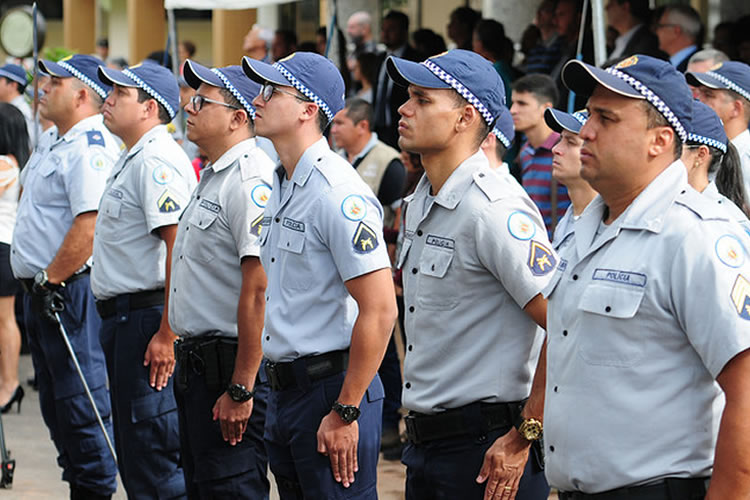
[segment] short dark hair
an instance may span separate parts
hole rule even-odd
[[[346,112],[346,116],[351,119],[355,125],[366,119],[368,123],[368,128],[371,132],[373,129],[373,108],[371,104],[363,99],[354,97],[346,100],[345,106]]]
[[[395,22],[399,28],[402,33],[408,33],[409,27],[409,17],[405,13],[395,10],[391,10],[384,16],[383,20],[389,20]]]
[[[446,45],[442,36],[429,29],[424,28],[416,30],[412,34],[412,38],[415,48],[425,57],[429,57],[446,52]]]
[[[2,102],[0,105],[0,155],[13,155],[21,168],[24,166],[30,155],[30,144],[27,126],[24,116],[15,106],[9,103]]]
[[[321,133],[324,134],[330,123],[330,121],[327,116],[322,109],[319,108],[317,114],[317,121],[318,127]]]
[[[496,138],[495,153],[498,158],[502,160],[502,159],[505,155],[507,151],[507,149],[503,143],[499,138]]]
[[[141,88],[137,88],[137,102],[141,103],[145,102],[150,99],[154,99],[158,107],[158,115],[159,121],[163,124],[169,124],[172,120],[170,117],[168,112],[164,106],[155,99]]]
[[[503,54],[505,50],[505,35],[504,26],[499,22],[493,19],[482,19],[476,26],[474,32],[481,43],[484,49],[490,53],[495,61],[502,59]]]
[[[184,47],[184,48],[187,53],[189,58],[193,57],[196,51],[196,47],[194,43],[192,41],[188,40],[184,40],[179,43]]]
[[[286,29],[279,29],[274,33],[279,36],[288,47],[296,47],[298,42],[297,34],[294,31]]]
[[[516,92],[524,92],[533,94],[540,103],[549,102],[554,105],[559,100],[559,92],[554,80],[550,76],[543,74],[529,74],[515,81],[512,86],[512,90]]]
[[[7,77],[0,77],[1,78],[7,82],[14,83],[16,86],[17,90],[19,94],[23,94],[24,91],[26,87],[26,85],[20,83]]]
[[[235,107],[246,112],[248,119],[248,127],[250,132],[254,134],[254,120],[239,100],[227,89],[223,88],[218,90],[222,96],[225,103]]]
[[[492,129],[493,124],[488,124],[483,117],[479,111],[477,110],[479,118],[479,127],[476,138],[476,146],[479,147],[486,138]],[[464,97],[457,92],[452,92],[454,100],[454,104],[456,108],[461,107],[467,105],[471,105]]]
[[[620,5],[621,5],[627,2],[629,5],[629,11],[632,16],[641,21],[645,23],[649,21],[651,16],[651,12],[648,0],[614,0]]]
[[[78,89],[82,89],[86,91],[90,99],[97,109],[101,108],[104,102],[104,98],[103,98],[91,87],[82,81],[76,78],[72,78],[72,84]]]
[[[455,19],[459,24],[464,25],[471,33],[481,18],[481,13],[469,7],[458,7],[451,12],[450,17]]]
[[[646,100],[641,100],[640,102],[643,109],[646,114],[647,122],[647,129],[651,129],[659,127],[671,127],[674,131],[674,159],[676,160],[681,157],[683,144],[681,139],[677,132],[674,128],[661,113],[656,107]]]

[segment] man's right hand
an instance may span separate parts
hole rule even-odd
[[[32,299],[32,304],[35,311],[47,322],[51,324],[57,324],[58,322],[56,315],[64,310],[64,298],[62,294],[62,286],[48,285],[48,287],[37,287],[33,290]]]

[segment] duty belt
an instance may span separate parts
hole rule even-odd
[[[281,391],[299,388],[304,389],[312,382],[341,373],[348,367],[349,354],[348,350],[339,350],[313,356],[302,357],[290,362],[267,362],[265,369],[271,389],[275,391]]]
[[[559,492],[559,500],[702,500],[705,496],[710,478],[668,478],[656,483],[641,486],[625,487],[594,494],[588,494],[580,492]]]
[[[106,300],[100,301],[96,301],[96,308],[101,318],[105,319],[114,316],[118,311],[118,302],[125,311],[135,310],[164,304],[164,289],[158,289],[126,294],[122,294]]]
[[[88,266],[87,268],[77,273],[72,275],[64,281],[67,285],[82,278],[90,273],[90,269]],[[23,290],[27,293],[33,293],[34,278],[28,279],[18,279],[21,285]]]
[[[182,389],[186,389],[188,374],[193,374],[203,377],[207,386],[210,390],[219,391],[226,389],[231,382],[234,370],[238,343],[237,338],[224,337],[195,337],[175,340],[175,355],[178,367],[177,385]],[[260,377],[256,376],[255,385],[262,383]]]
[[[474,403],[455,409],[451,409],[432,415],[410,412],[405,418],[407,439],[414,444],[420,444],[436,440],[481,434],[505,427],[510,427],[518,418],[525,402],[497,403]]]

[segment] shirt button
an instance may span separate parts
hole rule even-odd
[[[555,451],[555,447],[552,445],[550,445],[549,448],[550,452],[554,452]]]
[[[280,222],[280,218],[278,217],[276,217],[275,220],[276,223],[279,223]]]
[[[266,336],[266,341],[270,341],[270,336]]]
[[[413,349],[413,345],[409,345],[408,347],[408,351],[412,351]]]
[[[572,277],[573,280],[578,280],[578,275],[576,274],[575,273]]]
[[[556,394],[558,391],[558,386],[555,386],[554,389],[553,389]]]
[[[410,306],[409,308],[409,312],[412,312],[412,314],[415,310],[414,306]]]
[[[266,301],[268,302],[269,301],[269,297],[267,295],[266,297]]]
[[[478,176],[481,178],[482,178],[486,175],[484,173],[480,173]]]
[[[273,263],[275,262],[275,258],[273,256],[271,259],[272,264]]]
[[[417,268],[413,268],[412,270],[412,274],[417,274],[418,270]]]
[[[173,288],[173,292],[176,292],[178,290],[175,288]]]
[[[610,306],[606,306],[605,308],[605,312],[609,313],[610,311],[611,313],[611,308]]]
[[[422,236],[423,235],[423,231],[422,230],[418,230],[417,233],[418,236]]]
[[[411,387],[411,385],[408,381],[405,385],[406,390],[407,389],[410,389]]]
[[[201,198],[200,195],[198,195],[195,197],[199,200]]]
[[[563,336],[567,336],[568,335],[568,331],[567,330],[563,330],[562,333]]]

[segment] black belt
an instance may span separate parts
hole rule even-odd
[[[705,496],[707,489],[707,483],[711,478],[668,478],[655,484],[629,487],[625,487],[594,494],[588,494],[580,492],[559,492],[559,500],[702,500]]]
[[[510,427],[517,420],[525,401],[520,402],[500,403],[474,403],[455,409],[451,409],[432,415],[411,412],[404,418],[406,426],[406,434],[410,442],[418,444],[441,439],[446,439],[477,434],[481,434],[504,427]]]
[[[179,338],[174,344],[175,352],[178,368],[177,384],[182,390],[186,390],[187,384],[188,370],[196,375],[203,376],[207,386],[211,390],[225,390],[231,382],[234,370],[238,344],[237,338],[223,337],[202,337]],[[263,382],[258,373],[254,384],[258,385]]]
[[[290,362],[282,362],[276,363],[268,361],[265,368],[271,389],[275,391],[281,391],[298,388],[305,388],[310,382],[319,380],[344,372],[348,366],[349,354],[348,350],[339,350],[313,356],[302,357]]]
[[[105,319],[114,316],[118,310],[118,300],[127,311],[145,308],[164,304],[164,289],[158,289],[127,294],[123,294],[106,300],[96,301],[96,308],[101,318]]]
[[[86,269],[77,273],[72,275],[63,282],[68,284],[78,280],[86,276],[90,273],[90,267],[87,267]],[[30,278],[31,279],[20,279],[18,280],[21,284],[23,290],[27,293],[33,293],[34,279]]]

